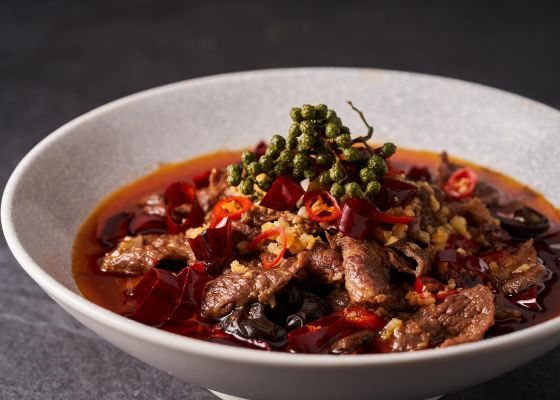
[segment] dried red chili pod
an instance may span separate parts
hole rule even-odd
[[[346,200],[343,204],[340,215],[337,222],[337,227],[339,231],[345,235],[354,237],[359,239],[363,239],[370,236],[372,229],[377,223],[377,209],[372,203],[364,199],[356,198],[351,198]]]
[[[209,186],[209,179],[211,171],[209,170],[196,175],[192,177],[194,185],[197,190],[205,187]]]
[[[406,204],[411,201],[418,192],[418,188],[414,185],[410,183],[390,178],[385,178],[382,183],[380,191],[376,197],[376,204],[380,206],[383,209],[401,206]]]
[[[116,214],[115,214],[108,218],[101,227],[98,227],[96,238],[102,243],[107,246],[112,247],[116,246],[118,242],[128,234],[128,228],[130,222],[134,216],[134,214],[130,212],[121,212]]]
[[[509,295],[509,300],[513,303],[523,308],[536,312],[542,312],[544,309],[540,302],[538,298],[539,290],[538,286],[534,286],[520,293],[510,296]]]
[[[283,175],[276,178],[259,205],[279,211],[292,210],[295,206],[297,202],[303,195],[304,191],[299,182],[296,181],[288,175]]]
[[[165,217],[158,215],[149,214],[141,213],[134,216],[130,222],[128,226],[129,233],[133,235],[157,233],[167,233],[167,225]]]
[[[255,148],[254,151],[257,162],[263,154],[264,155],[268,147],[268,146],[264,141],[260,141]]]
[[[183,269],[179,274],[178,278],[181,289],[181,295],[179,301],[167,318],[167,322],[174,324],[182,322],[198,316],[201,301],[206,283],[214,278],[208,272],[206,266],[202,263],[195,263]]]
[[[192,185],[185,182],[177,182],[169,185],[164,194],[164,198],[166,207],[166,221],[168,229],[170,233],[177,233],[184,232],[187,228],[196,227],[202,225],[204,221],[204,213],[197,199],[195,190]]]
[[[289,349],[295,352],[302,353],[321,353],[333,342],[352,331],[344,317],[334,314],[319,319],[300,328],[295,329],[288,334]]]
[[[218,267],[227,259],[232,255],[232,233],[231,222],[227,219],[223,219],[216,227],[208,228],[199,235],[194,238],[189,238],[188,241],[197,260],[206,264]]]
[[[409,169],[409,170],[407,174],[407,178],[411,180],[418,181],[422,181],[431,182],[432,179],[431,174],[428,168],[424,166],[414,166]]]
[[[130,317],[132,319],[142,323],[154,326],[158,326],[162,324],[167,316],[174,308],[181,294],[181,289],[178,277],[170,272],[155,268],[151,268],[142,278],[133,291],[132,297],[137,303],[136,309]]]

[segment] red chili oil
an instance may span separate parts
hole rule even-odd
[[[129,294],[142,277],[115,276],[100,272],[98,262],[114,243],[115,238],[104,236],[105,244],[99,241],[99,227],[105,227],[109,222],[113,224],[113,232],[133,227],[139,230],[147,229],[154,233],[165,232],[165,222],[153,220],[147,221],[134,219],[131,213],[139,202],[155,192],[162,193],[169,184],[178,181],[194,182],[197,186],[203,183],[206,172],[213,167],[223,167],[238,160],[240,151],[229,152],[219,152],[189,160],[181,163],[164,165],[152,173],[116,191],[103,200],[93,211],[79,230],[73,249],[73,275],[78,288],[87,299],[103,307],[122,315],[132,315],[137,304]],[[459,160],[454,160],[458,163],[469,166],[475,170],[479,179],[497,188],[501,192],[503,202],[518,200],[546,215],[551,223],[550,234],[534,242],[541,260],[553,271],[553,277],[547,282],[545,290],[538,295],[541,312],[513,305],[511,301],[501,294],[497,294],[496,302],[510,308],[514,307],[522,312],[525,318],[524,322],[499,322],[488,332],[487,336],[495,336],[526,328],[560,315],[560,289],[557,284],[560,271],[560,212],[540,194],[526,186],[500,173]],[[224,333],[208,322],[193,322],[180,325],[164,325],[162,329],[214,342],[267,350],[272,349],[264,342],[243,340]],[[439,162],[439,155],[431,152],[400,149],[391,159],[391,169],[409,171],[412,178],[427,177],[434,172]],[[383,351],[369,345],[368,352]]]

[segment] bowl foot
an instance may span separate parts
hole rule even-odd
[[[246,399],[230,395],[218,392],[212,390],[208,390],[220,399],[223,400],[249,400],[247,399]],[[438,395],[440,396],[436,396],[429,398],[423,400],[437,400],[443,397],[443,395]]]

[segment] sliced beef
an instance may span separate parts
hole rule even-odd
[[[533,245],[533,239],[530,239],[509,252],[509,254],[504,260],[499,263],[499,267],[497,271],[492,271],[493,276],[495,277],[499,285],[500,291],[506,295],[513,295],[524,291],[532,287],[542,287],[546,281],[552,277],[552,273],[547,267],[540,263],[537,253]]]
[[[458,344],[476,341],[482,339],[489,328],[493,326],[495,309],[493,295],[490,289],[483,285],[478,285],[472,288],[464,290],[458,294],[447,297],[442,303],[423,307],[413,314],[411,318],[406,320],[403,327],[395,330],[392,346],[392,351],[411,351],[437,347],[446,347]]]
[[[161,260],[185,260],[186,264],[196,262],[196,260],[185,235],[181,234],[172,235],[164,234],[162,235],[140,235],[133,237],[125,237],[119,244],[117,248],[106,254],[100,262],[100,270],[104,272],[127,275],[129,276],[142,275],[149,269],[156,266]]]
[[[210,171],[209,180],[209,186],[202,188],[197,191],[197,197],[200,204],[205,213],[210,211],[217,202],[224,194],[228,186],[226,180],[226,175],[224,171],[214,168]]]
[[[250,267],[246,272],[232,272],[231,269],[227,269],[215,279],[209,282],[206,286],[201,305],[201,314],[208,318],[219,318],[225,316],[236,306],[244,305],[256,301],[263,303],[274,303],[274,294],[281,289],[307,264],[308,258],[307,252],[300,252],[297,257],[292,257],[285,260],[275,268],[265,269],[259,266]]]
[[[484,202],[479,198],[473,197],[462,201],[449,203],[449,207],[457,214],[466,218],[470,226],[476,227],[489,243],[492,247],[500,248],[510,240],[508,233],[500,227],[500,222],[491,213]]]
[[[390,248],[386,249],[388,258],[390,263],[397,271],[412,274],[418,277],[425,275],[431,270],[431,261],[427,251],[426,251],[416,244],[412,242],[405,242],[403,243],[398,243]]]
[[[339,238],[338,243],[342,250],[343,264],[345,279],[345,285],[352,303],[358,305],[379,304],[390,300],[388,279],[389,279],[389,266],[386,255],[382,247],[374,241],[368,242],[369,243],[347,236]]]
[[[473,192],[473,197],[478,197],[484,203],[489,207],[499,206],[501,196],[498,190],[494,187],[490,185],[485,182],[478,181]]]
[[[335,341],[329,348],[329,353],[336,354],[352,354],[359,353],[360,347],[364,345],[368,342],[374,337],[374,333],[372,331],[364,330],[360,330]]]
[[[447,152],[440,153],[440,163],[436,171],[435,178],[435,183],[439,186],[443,186],[447,181],[454,171],[461,167],[460,166],[450,161]]]
[[[231,221],[232,229],[232,234],[235,242],[238,242],[242,240],[250,241],[261,233],[261,229],[258,227],[252,226],[240,221]]]
[[[338,250],[332,248],[326,243],[318,241],[309,253],[309,262],[306,267],[309,278],[320,283],[330,284],[342,281],[344,277],[344,272],[342,264],[342,256]]]

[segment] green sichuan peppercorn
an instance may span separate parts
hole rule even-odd
[[[227,176],[227,181],[228,185],[233,186],[237,186],[241,183],[243,170],[241,166],[238,164],[232,164],[227,166],[226,170]]]
[[[387,167],[384,160],[381,156],[374,154],[368,160],[368,168],[372,169],[377,175],[382,176],[385,174]]]
[[[346,126],[341,126],[341,133],[344,134],[350,134],[350,129]]]
[[[311,150],[314,146],[316,142],[315,138],[313,136],[306,134],[305,134],[300,137],[297,148],[298,150],[303,152]]]
[[[261,190],[266,191],[271,188],[272,180],[268,175],[264,174],[260,174],[255,179],[257,184]]]
[[[328,153],[319,153],[318,155],[317,153],[316,160],[317,164],[323,166],[330,165],[332,162],[332,156]]]
[[[306,104],[302,106],[301,111],[302,118],[305,120],[310,120],[315,119],[316,113],[316,109],[312,105]]]
[[[346,174],[344,169],[341,165],[337,163],[338,164],[333,165],[329,171],[330,177],[332,180],[336,182],[341,180],[345,178]]]
[[[370,181],[367,185],[365,193],[366,196],[372,200],[374,200],[375,197],[379,192],[381,188],[381,184],[377,181]]]
[[[336,198],[340,198],[344,196],[345,194],[345,189],[343,185],[337,182],[336,182],[334,183],[333,183],[330,189],[330,194]]]
[[[380,151],[380,155],[385,158],[391,157],[396,151],[397,148],[396,147],[393,143],[387,142],[381,147]]]
[[[286,142],[286,146],[288,150],[292,150],[296,148],[297,147],[298,141],[297,137],[293,136],[294,135],[289,135]]]
[[[265,152],[265,154],[271,156],[272,158],[276,158],[279,154],[280,150],[277,149],[269,146]]]
[[[283,150],[280,154],[278,158],[277,157],[277,162],[279,162],[283,164],[287,164],[291,162],[292,160],[292,153],[288,150]]]
[[[362,160],[362,156],[358,149],[357,149],[353,147],[348,147],[343,150],[343,152],[344,160],[353,163],[357,163]]]
[[[283,174],[287,172],[287,165],[280,163],[275,163],[273,166],[271,171],[274,175],[278,176]]]
[[[331,122],[334,118],[337,118],[337,115],[335,111],[331,109],[330,108],[327,112],[326,117],[327,121]]]
[[[249,177],[242,182],[241,187],[241,192],[245,195],[250,195],[253,193],[254,189],[253,184],[254,186],[254,181],[252,177]]]
[[[316,176],[316,172],[313,168],[309,168],[305,170],[304,171],[304,178],[309,179],[310,181],[314,179]]]
[[[305,120],[301,122],[299,126],[301,131],[304,135],[310,135],[315,136],[317,132],[316,131],[315,125],[310,121]]]
[[[283,150],[284,150],[286,143],[285,138],[279,135],[275,135],[271,138],[270,143],[270,147],[275,149],[275,150],[279,152]]]
[[[249,174],[249,175],[254,177],[262,172],[262,169],[259,163],[255,161],[246,166],[247,173]]]
[[[316,113],[315,118],[318,119],[325,119],[327,116],[328,111],[328,107],[324,104],[319,104],[315,106]]]
[[[321,173],[318,178],[318,181],[321,186],[325,187],[331,184],[332,182],[329,171],[325,171]]]
[[[340,134],[340,126],[336,124],[332,123],[328,123],[325,128],[325,133],[326,137],[332,139],[336,137],[336,136]]]
[[[299,153],[298,153],[294,155],[293,161],[294,169],[297,169],[303,171],[309,165],[309,161],[308,157],[303,154]]]
[[[302,121],[303,120],[301,111],[302,112],[301,108],[297,107],[293,107],[290,111],[290,116],[293,121],[298,123]]]
[[[297,137],[301,135],[301,131],[300,128],[299,123],[293,123],[290,127],[288,131],[288,135],[292,136]]]
[[[363,182],[367,184],[367,183],[375,180],[376,176],[375,172],[371,169],[367,167],[365,167],[360,170],[359,174],[362,181]]]
[[[293,176],[297,179],[303,179],[304,177],[304,169],[302,168],[296,167],[294,166],[292,173]]]
[[[359,198],[363,196],[363,193],[361,188],[359,184],[355,182],[350,182],[345,185],[346,196],[353,198]]]
[[[335,142],[337,146],[341,149],[349,148],[352,144],[351,134],[341,134],[335,138]]]
[[[245,166],[246,166],[255,161],[256,159],[255,155],[252,151],[246,150],[241,155],[241,160]]]
[[[274,163],[274,158],[271,156],[267,154],[265,154],[260,157],[259,162],[263,170],[267,170],[271,168]]]

